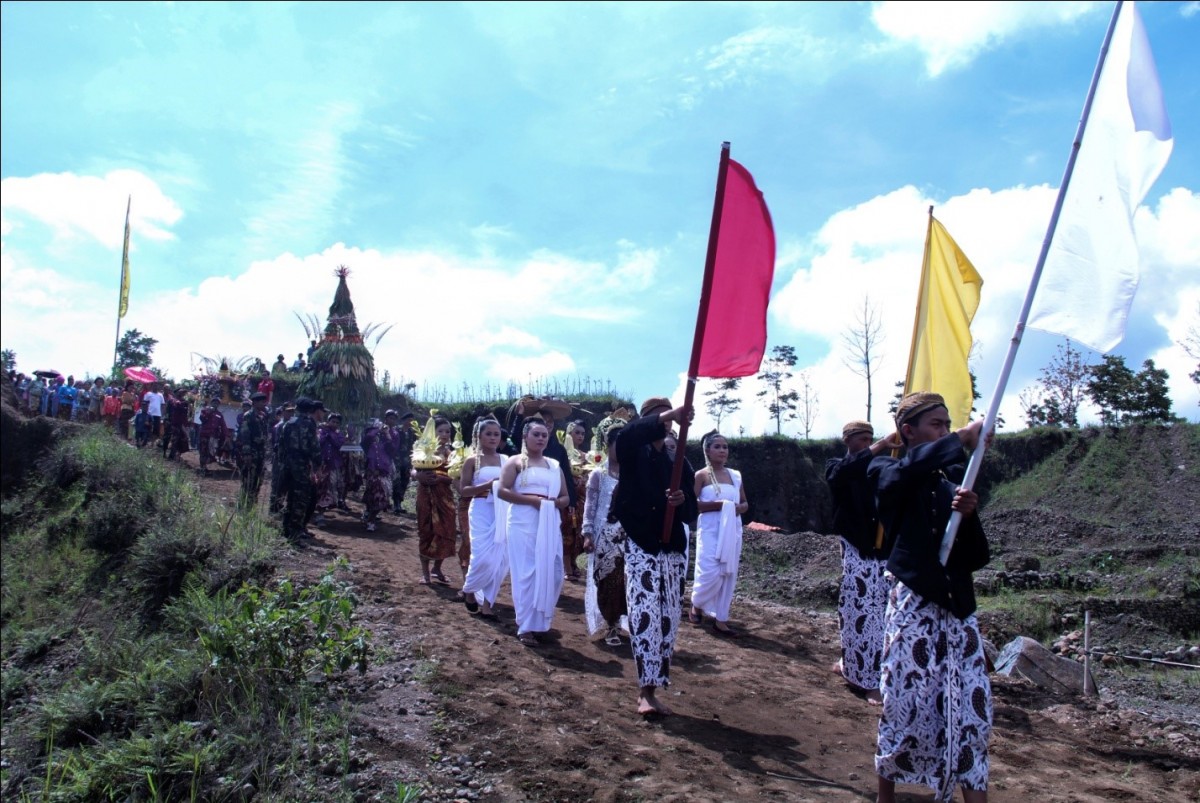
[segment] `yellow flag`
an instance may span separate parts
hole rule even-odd
[[[931,214],[926,244],[905,392],[931,391],[943,395],[954,428],[963,426],[968,422],[973,402],[968,360],[972,345],[970,326],[979,303],[983,279],[942,225]]]
[[[124,239],[122,260],[121,283],[119,309],[119,319],[125,316],[128,309],[130,282],[129,250],[130,240],[130,219],[131,199],[130,195],[127,205],[127,211],[124,232]]]

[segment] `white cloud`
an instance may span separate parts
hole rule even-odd
[[[793,73],[799,65],[805,65],[807,80],[814,80],[813,70],[829,62],[835,54],[834,49],[827,41],[802,28],[792,27],[760,26],[729,37],[709,50],[703,67],[711,84],[717,86],[733,83],[753,82],[757,76],[769,73]]]
[[[516,381],[570,373],[577,367],[570,345],[560,333],[566,319],[591,327],[629,320],[639,314],[638,296],[653,277],[659,254],[624,242],[615,245],[611,260],[578,260],[544,249],[520,260],[458,254],[451,251],[383,252],[337,244],[316,253],[255,261],[239,274],[206,278],[195,286],[155,293],[135,291],[122,329],[135,328],[158,339],[154,361],[178,379],[191,375],[205,357],[257,357],[269,364],[281,352],[289,363],[308,343],[297,314],[323,321],[337,284],[333,269],[343,263],[351,268],[349,284],[360,327],[395,324],[373,347],[378,372],[388,371],[394,384],[402,381],[456,388],[465,383]],[[3,344],[17,351],[21,369],[44,363],[64,372],[89,373],[109,365],[115,321],[103,301],[108,290],[73,280],[41,264],[29,254],[52,244],[21,242],[31,249],[18,251],[6,238],[3,256]]]
[[[289,132],[271,144],[279,170],[270,170],[268,182],[281,186],[263,188],[265,200],[258,204],[246,226],[256,245],[254,253],[270,253],[284,243],[306,243],[326,241],[324,234],[336,218],[335,214],[351,163],[345,147],[345,137],[356,130],[361,120],[361,108],[355,103],[344,101],[330,103],[315,111],[310,126],[298,132]]]
[[[1200,413],[1200,387],[1190,379],[1190,374],[1198,369],[1200,354],[1189,354],[1185,347],[1189,338],[1200,332],[1200,283],[1181,287],[1176,296],[1178,306],[1155,314],[1154,319],[1168,334],[1171,343],[1149,355],[1154,361],[1156,366],[1169,372],[1168,386],[1174,413],[1194,421]],[[1141,370],[1139,364],[1129,366],[1136,370]]]
[[[900,43],[914,45],[925,55],[927,73],[936,76],[947,70],[963,67],[984,51],[1031,28],[1055,26],[1071,22],[1102,4],[1091,2],[1029,3],[932,0],[894,0],[880,3],[873,9],[872,18],[880,31]]]
[[[135,170],[122,169],[110,171],[102,177],[73,174],[69,172],[5,178],[0,183],[0,216],[3,220],[3,232],[6,237],[31,219],[52,227],[55,238],[71,240],[85,236],[110,248],[120,248],[123,240],[124,214],[128,202],[130,209],[131,230],[140,238],[155,240],[175,240],[175,235],[167,229],[179,222],[184,214],[173,200],[165,195],[153,179]]]

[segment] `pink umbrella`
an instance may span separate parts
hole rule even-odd
[[[126,377],[135,381],[145,384],[153,383],[158,381],[158,377],[149,369],[144,367],[128,367],[123,370]]]

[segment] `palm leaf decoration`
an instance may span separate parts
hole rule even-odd
[[[340,264],[334,273],[339,281],[324,328],[320,330],[316,317],[310,315],[308,319],[297,315],[311,339],[319,338],[299,385],[297,393],[323,401],[327,409],[343,412],[348,421],[360,422],[371,416],[379,400],[372,353],[364,343],[364,337],[376,332],[379,326],[372,324],[359,331],[347,281],[350,269]],[[375,345],[389,329],[390,325],[375,337]]]

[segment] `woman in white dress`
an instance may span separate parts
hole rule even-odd
[[[619,466],[615,444],[623,422],[615,419],[605,419],[598,426],[607,450],[607,458],[602,466],[589,474],[585,490],[582,523],[583,549],[588,554],[585,596],[585,618],[589,634],[593,635],[607,627],[605,643],[612,647],[622,645],[619,628],[628,611],[625,585],[624,552],[625,533],[619,522],[609,514],[613,496],[619,480]]]
[[[700,510],[693,586],[689,622],[700,625],[706,612],[714,617],[714,630],[718,635],[734,638],[740,635],[728,625],[729,611],[736,583],[742,544],[742,515],[748,508],[740,472],[726,467],[729,451],[726,438],[713,430],[701,438],[707,467],[695,474],[695,490]]]
[[[512,595],[518,630],[517,637],[525,646],[537,646],[540,642],[537,634],[548,632],[563,584],[563,555],[559,511],[568,507],[569,498],[559,463],[543,454],[551,436],[547,427],[541,419],[531,419],[522,427],[523,453],[508,460],[501,470],[499,497],[508,504],[506,523]]]
[[[473,613],[478,611],[482,618],[494,620],[498,617],[492,609],[501,585],[508,573],[509,566],[504,526],[503,503],[496,494],[502,467],[507,458],[497,452],[502,436],[501,426],[494,418],[482,418],[476,422],[472,436],[474,454],[467,458],[461,472],[460,496],[470,499],[468,514],[471,559],[462,590],[465,607]]]

